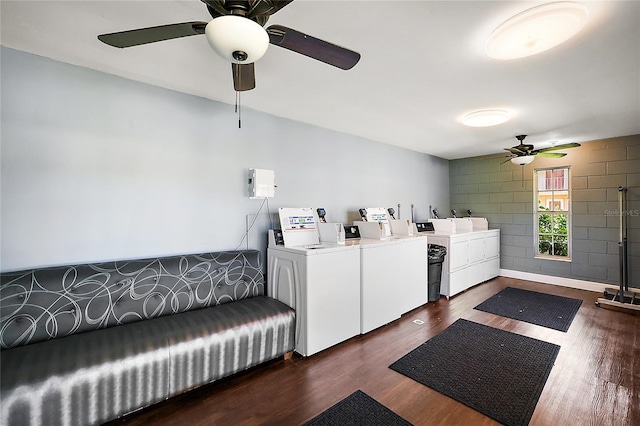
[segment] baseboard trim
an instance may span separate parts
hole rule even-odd
[[[615,288],[615,285],[568,278],[545,275],[520,271],[504,269],[500,269],[499,275],[506,277],[520,279],[573,288],[597,292],[602,293],[605,288]]]

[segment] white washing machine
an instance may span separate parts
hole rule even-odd
[[[398,249],[402,255],[398,262],[397,266],[401,271],[399,275],[403,281],[401,296],[401,302],[402,314],[428,303],[428,244],[426,236],[400,236],[395,238],[399,240]]]
[[[358,221],[353,224],[359,226],[362,239],[358,242],[351,243],[360,247],[361,285],[361,327],[360,332],[364,334],[399,318],[405,313],[428,302],[428,285],[427,242],[424,236],[398,237],[386,237],[385,227],[379,223]]]
[[[399,308],[400,298],[397,289],[397,278],[394,265],[397,259],[396,257],[395,242],[391,240],[377,240],[361,239],[358,243],[361,271],[361,298],[360,333],[364,334],[395,320],[403,314]]]
[[[427,234],[419,232],[417,225],[409,220],[397,220],[393,219],[389,221],[392,232],[392,238],[403,240],[406,245],[402,247],[405,254],[403,258],[408,275],[407,279],[405,295],[405,301],[406,311],[414,309],[428,302],[428,245]]]
[[[296,311],[296,340],[295,351],[303,356],[309,356],[360,334],[360,251],[358,246],[341,244],[319,243],[315,220],[312,209],[279,209],[283,236],[282,244],[276,244],[276,239],[270,239],[270,245],[268,249],[268,266],[267,287],[268,295],[287,304]],[[288,246],[292,241],[298,245]]]

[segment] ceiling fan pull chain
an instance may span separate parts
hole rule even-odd
[[[238,128],[241,129],[241,92],[236,89],[236,100],[235,111],[238,115]],[[242,74],[240,71],[240,60],[236,57],[236,62],[235,73],[234,78],[237,79],[239,87],[242,87]]]
[[[240,61],[236,60],[236,66],[234,70],[234,82],[237,78],[238,82],[240,78],[239,66],[239,62]],[[239,91],[235,90],[235,113],[238,113],[239,92]]]
[[[238,127],[241,128],[241,104],[240,93],[242,92],[236,91],[235,111],[238,115]]]

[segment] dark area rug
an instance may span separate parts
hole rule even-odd
[[[392,364],[390,368],[412,379],[460,402],[505,425],[512,426],[523,426],[528,424],[560,349],[557,345],[465,320],[459,319],[446,329]]]
[[[525,322],[565,332],[568,330],[583,300],[515,288],[507,287],[475,307],[474,309]]]
[[[358,390],[334,405],[305,424],[305,426],[342,426],[346,425],[379,426],[412,425],[410,423],[362,391]]]

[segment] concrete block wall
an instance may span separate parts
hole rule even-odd
[[[619,237],[618,186],[627,187],[627,209],[623,212],[628,220],[628,257],[630,286],[640,288],[640,134],[583,143],[581,147],[566,150],[567,156],[560,159],[536,158],[530,165],[518,166],[508,162],[501,164],[506,159],[481,157],[451,160],[449,173],[451,207],[461,213],[469,209],[478,217],[487,217],[491,228],[501,228],[501,267],[505,269],[618,285],[619,281]],[[552,260],[535,258],[534,236],[534,219],[533,178],[535,168],[570,166],[572,206],[572,261]]]

